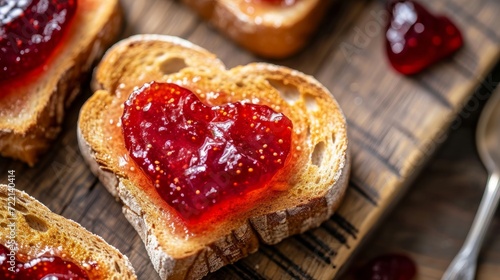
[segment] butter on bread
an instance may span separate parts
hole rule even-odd
[[[28,260],[37,257],[54,255],[69,260],[86,272],[90,279],[96,280],[115,279],[137,279],[133,268],[127,257],[121,254],[118,250],[107,243],[100,237],[90,232],[75,222],[52,212],[44,205],[24,192],[0,184],[0,203],[5,206],[1,208],[0,214],[7,221],[15,225],[14,231],[16,245],[18,249],[17,253],[23,254]],[[1,225],[0,230],[0,244],[5,246],[9,245],[12,236],[11,227]]]
[[[201,17],[208,21],[220,31],[245,48],[261,56],[271,58],[284,58],[297,52],[307,44],[320,24],[329,7],[335,1],[329,0],[296,0],[292,5],[279,5],[267,4],[260,0],[182,0],[201,15]]]
[[[337,103],[328,90],[312,77],[288,68],[264,63],[255,63],[227,70],[214,54],[180,38],[160,35],[137,35],[118,42],[108,51],[94,73],[93,83],[94,95],[82,106],[78,126],[78,140],[83,157],[107,189],[123,203],[123,210],[126,217],[141,236],[153,264],[162,279],[197,279],[227,264],[232,263],[257,250],[260,243],[274,244],[289,236],[300,233],[317,226],[330,217],[340,203],[347,185],[350,166],[348,152],[346,121]],[[251,201],[252,208],[232,215],[223,221],[217,221],[194,230],[181,223],[176,212],[159,195],[135,163],[128,156],[120,126],[120,118],[123,111],[122,105],[133,89],[151,81],[171,82],[190,89],[199,96],[204,96],[214,103],[234,102],[243,100],[266,105],[286,115],[293,123],[292,150],[288,156],[292,158],[281,173],[273,178],[270,185],[280,184],[285,186],[258,201]]]
[[[18,159],[32,166],[37,162],[39,156],[49,148],[50,142],[56,138],[60,130],[64,117],[65,111],[76,96],[84,79],[85,73],[89,71],[94,61],[113,43],[121,28],[122,14],[118,0],[101,1],[97,0],[80,0],[74,17],[61,42],[63,44],[47,63],[41,71],[37,72],[36,77],[27,81],[17,81],[14,86],[8,83],[0,84],[0,156]]]

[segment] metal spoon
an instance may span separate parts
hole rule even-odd
[[[498,90],[490,99],[486,105],[480,117],[476,134],[476,143],[481,160],[487,169],[489,174],[488,181],[479,208],[463,246],[444,274],[441,280],[471,280],[475,278],[476,264],[478,255],[486,233],[495,212],[500,196],[500,93]]]

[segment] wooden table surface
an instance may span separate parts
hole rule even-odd
[[[266,278],[279,279],[331,279],[341,271],[353,253],[405,193],[426,162],[432,161],[402,205],[395,210],[355,262],[354,268],[368,258],[386,251],[408,252],[419,264],[421,279],[437,279],[458,249],[472,218],[485,181],[484,172],[474,152],[472,139],[473,131],[471,112],[479,109],[466,105],[466,117],[459,117],[466,125],[453,132],[452,140],[446,142],[438,157],[431,159],[436,147],[444,142],[446,132],[469,98],[485,100],[485,94],[475,93],[474,89],[481,83],[489,87],[495,80],[487,75],[498,60],[500,53],[500,29],[496,28],[500,5],[497,0],[480,0],[472,2],[462,0],[420,1],[435,11],[449,14],[463,32],[466,43],[463,49],[452,58],[415,77],[407,78],[392,71],[386,62],[383,47],[384,1],[336,1],[320,30],[306,50],[291,58],[274,62],[298,69],[319,79],[337,98],[348,119],[353,166],[350,185],[340,210],[319,228],[291,238],[275,246],[263,246],[260,251],[241,261],[210,275],[211,279],[231,278],[244,279]],[[8,159],[0,159],[0,174],[7,174],[7,170],[16,169],[18,188],[26,191],[44,203],[55,212],[79,222],[128,255],[141,279],[157,279],[140,238],[121,214],[121,207],[90,172],[79,155],[75,131],[79,108],[90,95],[87,82],[83,84],[83,93],[68,111],[62,134],[34,169]],[[140,33],[161,33],[183,37],[217,54],[229,67],[261,60],[236,46],[202,21],[179,1],[163,0],[122,0],[127,20],[123,36]],[[494,253],[494,239],[488,239],[491,244],[481,260],[480,276],[494,276],[499,263]],[[7,177],[0,175],[0,183]]]
[[[462,111],[460,115],[455,121],[448,139],[444,142],[427,166],[418,177],[405,196],[370,236],[340,279],[351,279],[354,271],[376,257],[381,255],[399,253],[409,256],[416,262],[418,271],[416,279],[440,279],[445,270],[462,245],[475,214],[485,188],[487,173],[480,160],[475,145],[475,132],[479,116],[486,101],[482,100]],[[479,257],[477,271],[477,280],[500,279],[500,239],[497,235],[500,231],[500,215],[497,211]],[[500,63],[488,78],[489,82],[478,91],[478,96],[486,96],[500,83]],[[473,96],[469,104],[476,103]],[[499,87],[495,91],[500,94]]]

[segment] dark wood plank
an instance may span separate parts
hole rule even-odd
[[[372,258],[389,253],[402,253],[411,257],[416,263],[419,271],[417,279],[439,279],[446,268],[463,243],[483,193],[487,178],[487,173],[478,156],[475,146],[475,131],[478,118],[485,101],[482,96],[488,96],[491,92],[488,86],[497,84],[500,79],[500,67],[496,67],[494,74],[490,78],[494,83],[485,85],[472,99],[477,99],[478,106],[466,108],[463,113],[464,117],[459,116],[460,120],[448,139],[416,181],[407,195],[392,212],[368,241],[366,246],[355,259],[352,266],[344,275],[346,279],[351,279],[352,272],[362,266]],[[500,229],[500,217],[497,212],[494,218],[483,248],[480,253],[476,279],[497,279],[500,272],[500,241],[497,237],[497,233]]]

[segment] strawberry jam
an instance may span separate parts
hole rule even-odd
[[[48,58],[60,41],[66,28],[76,12],[77,0],[6,0],[0,2],[0,81],[12,78],[28,72],[42,65]]]
[[[416,274],[416,266],[414,262],[408,257],[403,255],[393,254],[388,254],[376,258],[371,261],[364,266],[356,272],[356,280],[377,280],[381,279],[390,280],[411,280],[415,278]]]
[[[90,279],[83,270],[73,263],[69,261],[67,261],[55,256],[44,256],[35,258],[25,262],[20,261],[17,257],[11,255],[11,251],[6,247],[0,244],[0,278],[3,279],[29,280],[50,279],[72,279],[77,280]]]
[[[240,102],[217,106],[206,105],[191,91],[174,84],[152,82],[133,92],[125,103],[122,123],[125,145],[131,157],[151,180],[161,197],[180,214],[185,221],[197,222],[202,215],[208,212],[217,204],[239,198],[252,191],[264,188],[284,165],[291,147],[292,122],[285,116],[266,106]]]
[[[255,1],[264,3],[274,5],[278,5],[289,6],[294,4],[297,0],[255,0]]]
[[[463,44],[463,39],[461,34],[457,27],[446,17],[442,16],[434,16],[428,10],[418,3],[414,1],[394,1],[389,5],[390,19],[387,29],[386,36],[386,49],[389,60],[395,70],[403,74],[409,75],[417,73],[437,62],[451,55],[459,49]]]

